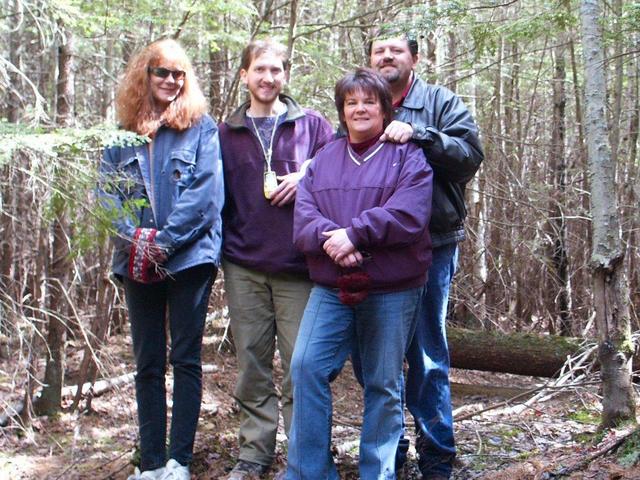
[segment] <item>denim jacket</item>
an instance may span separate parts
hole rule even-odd
[[[137,227],[154,228],[158,230],[155,240],[157,244],[167,249],[170,257],[164,266],[170,274],[198,265],[209,263],[219,265],[221,246],[221,212],[224,201],[223,175],[217,125],[206,115],[188,129],[179,131],[163,126],[159,128],[153,142],[153,158],[150,162],[148,144],[136,146],[118,146],[105,148],[100,168],[100,203],[110,211],[110,216],[116,234],[113,238],[115,249],[112,268],[115,275],[127,276],[131,241]]]
[[[411,124],[414,131],[412,140],[422,148],[429,163],[433,169],[434,175],[432,216],[429,227],[432,236],[433,248],[465,239],[463,224],[466,215],[464,197],[466,184],[475,174],[484,158],[484,154],[479,140],[477,127],[470,113],[459,97],[445,87],[429,84],[416,77],[401,106],[395,110],[394,119]]]

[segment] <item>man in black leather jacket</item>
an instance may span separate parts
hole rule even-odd
[[[456,268],[458,251],[457,243],[465,238],[464,223],[466,212],[464,201],[465,185],[474,176],[484,157],[476,125],[470,113],[459,97],[445,87],[428,84],[415,75],[414,68],[418,60],[418,42],[406,34],[393,36],[375,36],[369,47],[371,67],[383,75],[390,83],[394,102],[394,121],[388,125],[383,136],[387,141],[400,142],[414,141],[422,148],[434,172],[433,209],[429,228],[433,244],[433,259],[423,303],[423,311],[407,355],[409,367],[406,390],[407,406],[415,420],[420,471],[425,479],[449,479],[455,452],[448,372],[449,356],[445,328],[449,289]],[[399,450],[406,455],[407,441],[401,439]]]

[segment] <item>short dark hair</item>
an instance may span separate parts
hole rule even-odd
[[[382,27],[379,27],[373,30],[369,36],[367,44],[367,56],[371,56],[373,42],[377,40],[396,38],[401,38],[406,39],[411,55],[415,57],[419,52],[419,46],[418,39],[423,37],[410,32],[386,26]]]
[[[347,95],[358,90],[375,95],[378,100],[379,100],[384,118],[383,126],[386,127],[391,121],[393,117],[393,112],[392,97],[389,84],[384,77],[372,69],[366,68],[358,68],[354,72],[346,74],[336,83],[335,90],[335,103],[339,117],[340,125],[345,132],[349,132],[348,131],[344,115],[344,105]]]
[[[272,39],[267,38],[267,39],[254,40],[247,45],[242,52],[240,69],[248,70],[253,60],[266,52],[270,52],[282,59],[283,66],[285,71],[288,70],[289,64],[287,49],[284,45]]]

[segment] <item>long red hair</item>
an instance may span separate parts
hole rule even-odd
[[[116,99],[116,110],[118,119],[122,127],[139,134],[153,136],[161,123],[180,131],[187,129],[207,112],[207,102],[200,88],[191,63],[183,49],[174,39],[163,39],[151,43],[136,54],[129,62],[117,90]],[[178,96],[170,104],[161,115],[154,111],[153,97],[151,93],[148,69],[159,66],[169,59],[176,67],[186,72],[183,85]]]

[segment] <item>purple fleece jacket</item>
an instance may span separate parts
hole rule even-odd
[[[347,235],[359,251],[370,253],[371,259],[364,262],[363,269],[371,276],[373,292],[397,291],[424,285],[431,260],[431,242],[428,227],[431,212],[432,172],[421,149],[412,143],[402,145],[377,142],[361,155],[353,154],[359,164],[349,156],[346,138],[340,138],[324,147],[310,164],[304,178],[298,186],[294,220],[294,243],[306,256],[311,278],[314,282],[331,288],[335,287],[340,269],[323,250],[324,237],[322,232],[346,227]],[[380,150],[365,162],[365,158],[381,146]]]
[[[249,105],[245,103],[224,122],[219,125],[219,130],[225,182],[225,205],[222,213],[223,223],[223,256],[230,261],[245,267],[267,273],[307,273],[304,257],[292,244],[293,202],[283,207],[271,206],[263,192],[264,156],[255,133],[246,126],[246,111]],[[281,94],[280,98],[287,106],[287,118],[277,127],[273,145],[272,168],[279,176],[299,171],[302,164],[333,138],[333,129],[326,119],[313,110],[303,109],[290,97]]]

